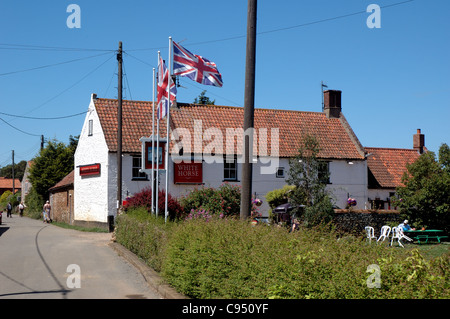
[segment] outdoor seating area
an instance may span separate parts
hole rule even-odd
[[[419,244],[425,244],[433,242],[441,243],[441,239],[449,238],[445,234],[443,230],[437,230],[433,229],[427,230],[423,229],[421,230],[412,230],[404,231],[401,226],[395,227],[391,227],[386,225],[381,227],[379,238],[378,236],[377,242],[384,242],[387,238],[388,242],[390,237],[390,246],[392,246],[395,238],[397,241],[399,246],[404,247],[401,240],[404,239],[410,242],[416,242]],[[376,239],[375,233],[375,229],[370,226],[365,226],[365,231],[370,244],[372,239]]]
[[[405,231],[406,234],[415,240],[420,244],[425,243],[436,241],[440,244],[442,239],[449,238],[445,234],[443,230],[439,230],[432,229],[428,230],[413,230]]]

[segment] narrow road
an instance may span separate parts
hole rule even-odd
[[[90,233],[61,228],[41,221],[15,215],[11,218],[7,218],[3,213],[3,222],[0,226],[0,299],[8,298],[35,299],[161,299],[160,295],[148,285],[142,275],[131,265],[118,255],[108,244],[111,238],[111,233]]]

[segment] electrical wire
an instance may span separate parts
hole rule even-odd
[[[105,64],[113,57],[116,55],[111,55],[108,59],[103,62],[94,69],[85,75],[73,84],[56,95],[45,102],[41,104],[35,108],[28,112],[29,113],[34,111],[40,108],[48,103],[52,101],[66,92],[77,85],[85,79],[90,75],[96,71]]]
[[[112,52],[116,50],[106,49],[81,48],[60,47],[44,46],[29,45],[21,44],[14,44],[0,43],[0,50],[29,50],[50,51],[67,51],[71,52],[76,51],[91,51],[108,52]]]
[[[47,68],[60,65],[71,63],[83,60],[89,59],[108,54],[110,54],[110,52],[105,52],[107,53],[104,53],[92,56],[80,58],[62,62],[46,65],[32,68],[14,71],[4,73],[0,73],[0,76],[4,76],[14,74],[31,71],[40,69]]]
[[[318,20],[301,24],[279,28],[266,31],[257,32],[257,35],[262,35],[271,33],[284,31],[292,29],[299,28],[321,23],[340,19],[361,14],[368,13],[364,10],[360,11],[338,16]],[[210,43],[221,42],[239,39],[246,38],[246,35],[237,35],[239,36],[234,36],[218,39],[199,42],[189,43],[189,46],[201,45]],[[387,5],[380,6],[381,9],[392,7],[405,4],[416,0],[407,0],[405,1],[399,2]],[[154,48],[128,49],[129,52],[134,51],[149,51],[165,49],[168,47],[156,47]]]
[[[70,115],[55,117],[34,117],[21,115],[17,115],[1,112],[0,113],[0,114],[12,117],[20,118],[24,119],[43,120],[56,120],[69,118],[81,115],[86,114],[86,112],[83,112]]]
[[[2,118],[0,118],[0,120],[9,126],[18,131],[27,135],[34,136],[42,136],[39,134],[35,134],[24,131],[12,125],[6,121]]]

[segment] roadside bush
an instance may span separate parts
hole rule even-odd
[[[409,251],[384,245],[369,244],[361,237],[350,236],[338,238],[337,233],[327,225],[311,228],[300,227],[298,231],[290,233],[283,228],[261,225],[252,226],[248,223],[233,219],[199,218],[173,223],[164,224],[163,219],[149,216],[144,210],[118,216],[117,241],[137,254],[162,275],[164,279],[181,293],[193,298],[287,298],[342,299],[346,298],[361,299],[380,298],[384,299],[401,298],[450,298],[449,253],[437,258],[426,259],[416,250]],[[367,284],[371,274],[368,270],[368,265],[376,265],[380,268],[381,288],[369,288]]]
[[[149,213],[151,212],[152,192],[151,187],[149,186],[137,193],[132,196],[127,198],[127,202],[124,206],[124,209],[127,210],[131,208],[145,208]],[[183,208],[176,198],[174,198],[169,192],[168,199],[168,206],[169,216],[171,219],[178,218],[183,215]],[[160,213],[164,215],[165,209],[165,190],[159,190],[158,197],[158,209]]]
[[[26,196],[25,201],[25,205],[26,207],[24,211],[25,215],[31,218],[38,219],[42,217],[42,212],[44,203],[45,203],[44,199],[41,195],[37,193],[35,189],[32,187],[28,195]]]
[[[157,272],[161,272],[161,265],[165,255],[165,250],[173,223],[165,223],[164,217],[157,217],[149,213],[145,207],[131,209],[126,213],[119,215],[116,221],[116,226],[115,230],[116,236],[116,241],[141,258],[151,267]]]

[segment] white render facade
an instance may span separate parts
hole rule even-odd
[[[96,96],[92,95],[87,114],[81,131],[77,149],[75,154],[74,195],[74,221],[108,223],[108,216],[115,216],[117,212],[117,153],[109,149],[106,135],[96,108]],[[345,208],[349,196],[357,199],[357,208],[363,209],[367,207],[368,190],[367,171],[367,161],[362,155],[360,159],[323,159],[329,163],[330,182],[327,186],[336,205],[341,208]],[[269,208],[265,199],[266,192],[283,187],[286,183],[289,167],[289,159],[285,157],[265,157],[262,162],[260,157],[253,166],[253,179],[252,194],[263,201],[263,205],[259,209],[263,216],[268,216]],[[186,195],[194,188],[204,186],[216,188],[226,182],[233,184],[240,185],[241,165],[237,160],[236,180],[226,179],[224,175],[224,163],[212,162],[204,156],[202,166],[202,172],[203,176],[201,185],[174,184],[173,165],[172,159],[169,160],[169,193],[173,196],[178,197]],[[150,174],[147,179],[137,179],[133,177],[134,158],[141,156],[140,152],[123,152],[122,159],[122,199],[132,195],[151,185]],[[98,164],[100,170],[92,175],[80,176],[81,168]],[[273,172],[269,174],[261,174],[261,168],[268,166],[268,162],[272,163]],[[165,189],[165,171],[161,171],[159,177],[160,189]],[[284,174],[280,176],[277,172],[277,168],[284,168]],[[136,143],[140,144],[138,137]]]

